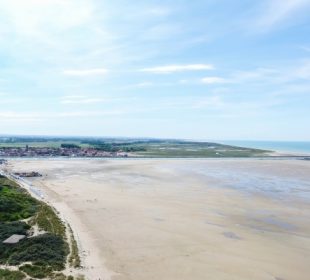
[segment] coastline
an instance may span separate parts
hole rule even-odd
[[[11,173],[3,172],[0,169],[0,174],[5,176],[17,183],[20,187],[25,189],[32,196],[38,200],[43,202],[53,208],[56,212],[58,217],[65,223],[68,231],[68,226],[72,231],[73,237],[77,243],[78,247],[78,253],[81,260],[81,268],[66,268],[66,270],[72,272],[83,275],[86,279],[93,280],[91,279],[98,280],[102,279],[103,274],[105,280],[110,280],[112,274],[107,268],[103,267],[101,263],[99,264],[98,262],[100,254],[97,249],[92,239],[88,237],[87,230],[84,226],[79,220],[73,212],[65,203],[53,201],[53,199],[49,198],[42,190],[41,188],[35,187],[32,183],[28,181],[23,178],[15,176]]]
[[[10,160],[10,169],[39,170],[45,175],[41,178],[31,179],[32,184],[44,192],[46,198],[70,224],[76,236],[87,276],[91,279],[158,279],[204,279],[200,274],[212,273],[219,279],[228,279],[213,268],[214,260],[207,255],[201,256],[203,263],[208,262],[207,268],[200,267],[197,257],[193,252],[199,248],[206,250],[216,247],[219,252],[215,256],[220,264],[228,257],[227,269],[241,266],[240,260],[246,266],[253,267],[244,258],[257,258],[261,253],[255,249],[268,243],[271,248],[265,248],[272,258],[275,254],[276,243],[292,251],[289,255],[303,263],[294,244],[284,245],[287,236],[295,240],[294,234],[309,233],[309,228],[299,233],[295,228],[294,207],[310,207],[308,202],[300,201],[298,197],[290,197],[288,205],[292,204],[293,208],[284,207],[282,193],[258,193],[259,189],[249,191],[241,188],[237,189],[230,187],[227,183],[239,184],[236,177],[224,178],[221,172],[232,168],[243,176],[253,171],[265,172],[286,177],[291,172],[298,172],[300,178],[307,178],[308,166],[307,161],[293,160],[284,161],[248,159],[194,159],[172,160],[158,159],[145,159],[137,161],[108,159],[102,160],[41,160]],[[243,211],[233,203],[232,198],[248,211],[256,213],[254,208],[243,199],[250,195],[257,205],[280,217],[279,223],[275,218],[265,217],[263,221],[259,211],[256,217],[250,217],[243,221]],[[184,275],[179,275],[175,268],[186,264],[196,270],[192,278],[183,270]],[[233,258],[232,252],[226,252],[220,243],[235,247],[236,253],[241,254],[237,259]],[[276,277],[291,275],[291,271],[287,269],[280,273],[274,266],[271,274],[281,273]],[[246,270],[238,269],[239,279],[249,279]],[[258,268],[256,279],[269,279],[260,273]],[[249,245],[254,251],[254,256],[245,250]],[[158,263],[163,265],[162,269],[155,264],[162,258],[166,259]],[[281,238],[276,242],[272,241],[275,234]],[[300,279],[305,279],[302,268]],[[257,266],[262,269],[265,263],[261,263]],[[264,231],[252,231],[263,227]],[[178,255],[186,257],[171,257],[175,254]],[[235,217],[230,213],[240,213]],[[256,174],[253,182],[259,178]],[[269,259],[265,254],[261,257]],[[144,276],[139,270],[145,271]],[[280,260],[285,261],[284,255]]]
[[[105,160],[170,160],[168,159],[175,160],[230,160],[234,159],[239,160],[246,159],[244,160],[257,159],[265,160],[274,159],[282,159],[286,160],[293,159],[301,159],[305,158],[310,159],[310,153],[303,153],[280,151],[271,151],[264,154],[265,155],[251,156],[220,156],[216,157],[212,156],[207,157],[203,156],[199,157],[197,156],[191,157],[177,156],[173,157],[171,156],[167,157],[161,156],[133,156],[123,157],[83,157],[73,156],[75,157],[69,156],[45,156],[21,157],[17,156],[15,157],[1,156],[1,159],[9,161],[10,160],[56,160],[54,161],[63,160],[96,160],[100,161]]]

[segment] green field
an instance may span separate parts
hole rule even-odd
[[[29,137],[0,137],[0,148],[7,147],[27,147],[45,148],[43,147],[54,148],[67,147],[71,145],[80,148],[94,148],[98,150],[114,153],[112,152],[122,151],[127,153],[131,157],[143,157],[176,158],[180,157],[191,158],[202,158],[241,157],[252,157],[267,156],[270,151],[226,145],[208,142],[200,142],[180,140],[154,139],[139,139],[117,138],[73,138]]]

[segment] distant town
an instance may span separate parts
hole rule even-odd
[[[75,147],[30,147],[27,145],[24,147],[0,147],[0,157],[128,157],[128,153],[121,150],[115,151],[107,151],[101,150],[94,148],[89,147],[85,148]]]

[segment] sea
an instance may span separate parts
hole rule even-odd
[[[239,140],[230,140],[232,141],[226,140],[228,141],[216,141],[219,143],[236,146],[252,148],[269,150],[279,152],[295,153],[304,154],[310,155],[310,140],[309,142],[303,141],[261,141]]]

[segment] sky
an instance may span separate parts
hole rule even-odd
[[[287,140],[310,141],[310,0],[194,0],[156,0],[112,0],[0,0],[0,134],[29,135],[108,136],[174,138],[208,140]]]

